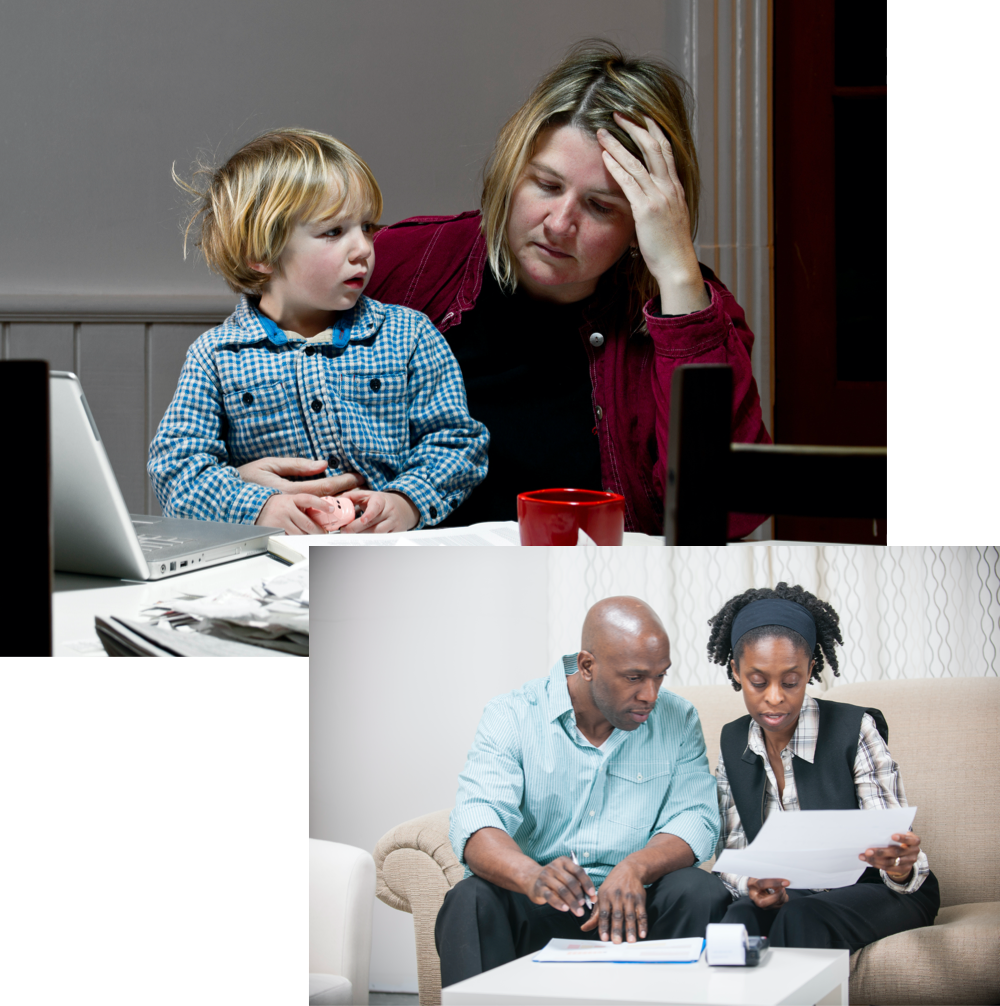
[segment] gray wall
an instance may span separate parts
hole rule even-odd
[[[218,162],[258,132],[275,126],[298,125],[330,132],[355,147],[372,167],[385,193],[384,223],[411,215],[455,213],[478,205],[479,173],[499,127],[572,42],[590,35],[605,35],[634,50],[658,54],[683,69],[691,0],[502,0],[287,0],[282,4],[252,0],[101,0],[82,5],[21,3],[5,6],[0,41],[0,139],[4,194],[0,208],[0,358],[49,357],[52,367],[78,371],[131,511],[158,512],[144,471],[147,446],[176,384],[185,345],[228,313],[235,299],[195,254],[182,259],[181,223],[186,199],[169,178],[173,161],[186,178],[199,155]]]
[[[363,549],[324,548],[314,551],[311,567],[310,750],[310,836],[372,849],[383,834],[406,820],[454,805],[458,779],[483,709],[490,699],[548,672],[548,549]],[[411,916],[375,902],[370,984],[376,989],[416,991],[416,959]],[[566,648],[577,646],[577,628]]]
[[[169,178],[172,161],[185,176],[199,153],[222,159],[262,129],[296,124],[331,133],[354,147],[369,162],[385,193],[385,222],[420,213],[452,213],[477,205],[477,177],[498,128],[572,41],[591,34],[607,35],[628,46],[681,60],[682,39],[667,37],[668,5],[660,0],[568,0],[481,2],[462,0],[288,0],[280,4],[262,0],[104,0],[79,4],[7,4],[0,36],[0,115],[5,197],[0,203],[0,293],[199,293],[223,289],[199,261],[182,262],[178,224],[184,199]]]

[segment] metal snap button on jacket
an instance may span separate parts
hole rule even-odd
[[[602,407],[598,405],[596,408],[596,412],[597,420],[601,421],[603,417],[604,411]]]
[[[602,333],[596,332],[590,335],[589,340],[590,343],[593,347],[598,348],[604,344],[605,339]]]
[[[370,382],[370,389],[377,392],[381,387],[381,381],[377,378],[373,378]]]
[[[318,399],[314,399],[311,404],[312,409],[317,412],[321,411],[323,407],[322,401]]]
[[[253,400],[253,396],[250,392],[245,392],[242,397],[242,401],[247,405],[252,404]]]

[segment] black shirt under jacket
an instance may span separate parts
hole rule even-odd
[[[489,469],[485,479],[469,496],[442,525],[459,526],[485,521],[517,520],[516,499],[519,492],[550,488],[601,489],[601,466],[588,357],[581,332],[586,301],[565,305],[531,299],[522,289],[511,295],[503,291],[488,264],[484,271],[482,289],[473,309],[463,314],[460,324],[445,334],[462,370],[470,414],[490,430]]]

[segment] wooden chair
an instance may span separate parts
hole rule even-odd
[[[0,592],[0,603],[9,623],[0,643],[0,656],[52,656],[52,524],[50,462],[49,367],[43,360],[1,360],[0,365],[0,428],[3,438],[1,451],[7,475],[7,484],[0,498],[0,515],[7,539],[8,568]]]
[[[664,531],[667,545],[725,545],[728,512],[795,515],[806,517],[858,517],[878,519],[886,518],[886,449],[882,447],[843,447],[731,443],[732,371],[728,365],[686,365],[677,368],[672,378],[669,448]]]

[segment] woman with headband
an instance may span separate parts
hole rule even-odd
[[[775,589],[751,589],[727,602],[712,619],[708,653],[713,662],[725,665],[734,689],[743,693],[748,715],[723,727],[717,781],[722,827],[719,848],[744,848],[755,837],[769,813],[805,809],[875,809],[907,806],[901,780],[887,746],[888,728],[880,711],[806,696],[807,682],[819,679],[825,660],[839,674],[834,645],[843,643],[835,609],[801,587],[779,583]],[[894,846],[867,849],[858,857],[869,865],[855,885],[826,891],[788,890],[788,880],[720,874],[735,899],[722,921],[745,925],[750,935],[768,936],[771,946],[847,949],[851,952],[896,932],[931,925],[940,904],[939,888],[916,834],[909,832],[892,835]]]

